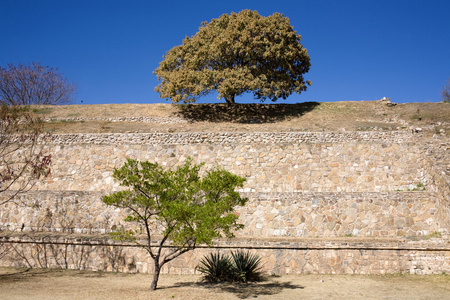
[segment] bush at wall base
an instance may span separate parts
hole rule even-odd
[[[262,279],[262,273],[261,258],[259,255],[250,253],[250,251],[245,252],[241,250],[231,252],[231,257],[227,255],[222,255],[219,253],[212,253],[203,257],[196,269],[203,274],[204,280],[211,283],[224,282],[241,282],[246,283],[249,281],[258,281]]]

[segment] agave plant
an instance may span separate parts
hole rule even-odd
[[[203,278],[207,281],[213,283],[218,282],[229,281],[233,273],[231,269],[231,262],[229,256],[225,255],[221,255],[220,253],[210,253],[210,255],[205,257],[201,259],[199,265],[195,268],[203,274]]]
[[[241,250],[235,252],[231,252],[233,280],[246,283],[249,281],[257,281],[262,279],[262,274],[261,257],[256,254],[249,253],[250,251],[245,252]]]

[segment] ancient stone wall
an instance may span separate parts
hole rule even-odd
[[[450,233],[450,158],[450,144],[446,143],[433,143],[423,146],[426,150],[425,155],[426,160],[425,167],[425,173],[430,174],[429,185],[429,190],[433,192],[437,200],[437,211],[436,220],[439,222],[442,233],[446,234]]]
[[[296,239],[288,238],[267,240],[253,239],[236,239],[229,241],[217,241],[211,249],[201,245],[195,250],[184,254],[162,268],[161,273],[180,274],[193,274],[199,261],[204,255],[214,252],[226,253],[234,249],[248,250],[261,256],[265,273],[272,274],[375,274],[406,273],[423,275],[448,273],[450,269],[450,245],[448,240],[432,239],[415,241],[409,240],[381,239],[363,240],[353,237],[335,239]],[[4,254],[0,262],[0,266],[61,268],[90,270],[152,273],[153,269],[153,262],[145,250],[131,245],[114,243],[106,238],[80,236],[72,237],[65,235],[58,237],[47,235],[34,236],[16,235],[11,237],[0,237],[0,253]]]
[[[241,132],[219,133],[198,132],[190,133],[117,133],[97,134],[93,133],[89,134],[61,134],[51,136],[49,140],[47,137],[45,143],[62,144],[111,144],[115,145],[122,144],[154,145],[183,144],[198,144],[202,143],[215,144],[228,144],[265,143],[269,144],[286,143],[337,143],[360,142],[410,143],[412,135],[403,131],[396,131],[382,132],[376,131],[364,132],[321,132],[317,133],[309,132]]]
[[[246,226],[236,234],[240,236],[271,237],[300,237],[363,236],[369,237],[426,236],[439,230],[439,225],[436,219],[438,202],[428,192],[356,193],[329,193],[242,193],[242,196],[249,198],[249,202],[236,210],[240,222]],[[0,230],[23,231],[39,231],[79,233],[109,233],[116,227],[135,228],[129,223],[124,222],[125,212],[105,205],[100,201],[105,192],[55,191],[33,191],[18,197],[19,204],[11,203],[6,204],[0,213]]]
[[[403,142],[409,138],[396,133],[322,133],[282,133],[203,134],[153,134],[63,135],[54,137],[54,142],[49,148],[49,152],[53,153],[53,177],[37,187],[41,190],[102,191],[114,191],[118,186],[111,177],[113,169],[122,165],[126,157],[156,162],[168,167],[180,164],[188,157],[192,157],[195,162],[206,162],[206,168],[210,168],[217,164],[234,173],[247,179],[243,191],[248,192],[382,192],[399,190],[405,191],[415,188],[417,184],[426,184],[427,177],[424,171],[424,159],[419,145]]]
[[[0,209],[0,230],[4,233],[0,240],[0,246],[7,250],[0,264],[17,266],[21,265],[46,266],[87,269],[150,272],[151,266],[146,253],[129,245],[116,245],[106,237],[99,238],[118,226],[132,226],[123,221],[126,211],[106,207],[101,201],[102,196],[121,189],[112,177],[113,168],[122,166],[126,158],[153,161],[167,167],[179,166],[190,156],[196,163],[205,162],[206,170],[218,164],[228,170],[247,179],[241,193],[249,199],[248,205],[236,211],[245,227],[234,242],[217,241],[217,247],[224,250],[253,248],[264,258],[267,271],[278,274],[293,273],[379,274],[397,272],[408,272],[422,274],[449,272],[450,249],[446,235],[450,226],[450,215],[448,167],[448,145],[432,143],[426,145],[413,135],[403,132],[371,132],[315,133],[290,132],[286,133],[244,133],[102,134],[56,135],[45,144],[53,159],[52,176],[36,186],[34,190]],[[201,255],[218,249],[202,248],[182,257],[165,268],[164,272],[191,273]],[[79,238],[70,238],[72,233],[96,235]],[[390,238],[380,244],[379,240],[353,240],[362,238],[369,239]],[[48,261],[42,263],[42,251],[48,254]],[[9,232],[25,234],[21,236],[10,237]],[[57,238],[50,236],[56,232],[63,237]],[[441,234],[444,239],[433,239]],[[418,242],[410,239],[425,239]]]

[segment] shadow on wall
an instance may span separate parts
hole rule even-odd
[[[48,268],[84,270],[91,269],[94,264],[98,261],[97,269],[100,271],[124,272],[136,273],[136,263],[133,257],[127,259],[123,251],[123,247],[115,246],[72,244],[69,242],[61,242],[56,240],[54,236],[37,234],[37,237],[32,234],[26,234],[21,237],[26,242],[9,242],[7,236],[5,240],[0,242],[0,258],[10,262],[11,266],[15,267],[36,268]]]
[[[268,123],[287,120],[299,117],[312,110],[321,103],[317,102],[304,102],[306,103],[290,104],[188,104],[178,105],[180,118],[182,117],[190,121],[228,122],[241,123]]]

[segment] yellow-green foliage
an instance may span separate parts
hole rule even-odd
[[[308,73],[310,66],[310,58],[307,51],[300,43],[301,38],[292,27],[288,18],[276,13],[268,17],[262,17],[256,11],[244,10],[238,13],[224,14],[217,19],[212,19],[210,23],[204,22],[194,36],[184,38],[182,45],[174,47],[165,54],[164,59],[154,73],[161,82],[155,89],[162,98],[168,98],[174,103],[193,103],[198,98],[214,90],[218,92],[218,98],[224,98],[227,103],[235,103],[235,97],[249,91],[253,92],[254,96],[262,101],[268,98],[274,101],[280,98],[284,99],[294,92],[299,93],[306,90],[306,85],[311,83],[303,78],[303,74]]]

